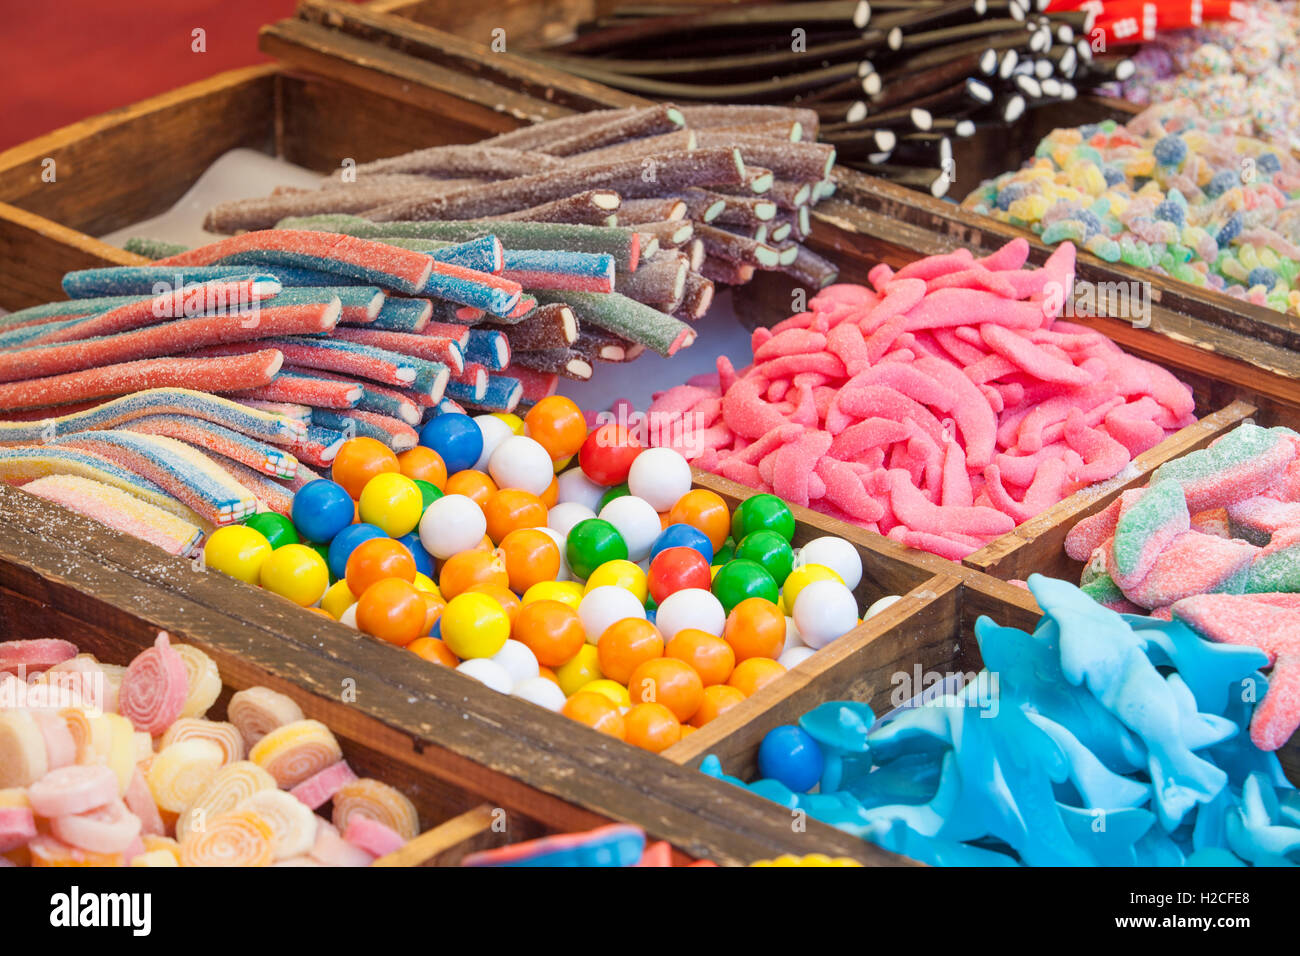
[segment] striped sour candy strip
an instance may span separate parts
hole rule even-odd
[[[500,331],[484,329],[470,329],[468,333],[468,344],[464,352],[464,361],[477,363],[492,371],[503,371],[509,366],[511,351],[509,341],[506,335]]]
[[[446,394],[458,401],[476,403],[482,401],[486,394],[489,374],[487,369],[483,365],[471,363],[467,365],[463,372],[451,378],[446,387]]]
[[[84,515],[113,529],[153,544],[174,555],[186,555],[204,535],[201,528],[171,513],[112,486],[82,477],[61,474],[47,476],[23,485],[22,490]]]
[[[340,323],[368,325],[374,322],[381,313],[386,297],[382,289],[374,286],[321,286],[295,287],[286,289],[275,296],[272,305],[326,304],[333,298],[338,298],[341,304]]]
[[[615,265],[613,256],[545,250],[512,250],[505,252],[504,276],[518,282],[527,289],[565,290],[607,293],[614,291]]]
[[[375,321],[367,324],[369,329],[416,333],[420,332],[429,324],[434,312],[434,304],[430,299],[387,296]]]
[[[305,406],[344,409],[356,407],[364,395],[364,391],[360,383],[348,380],[328,381],[304,374],[301,369],[292,368],[283,370],[266,385],[233,393],[231,397],[242,399],[256,399],[271,403],[292,403]]]
[[[139,392],[63,416],[20,422],[0,422],[0,444],[49,441],[61,435],[95,429],[110,429],[145,416],[159,414],[181,414],[217,423],[245,435],[275,444],[290,444],[303,433],[304,425],[294,420],[248,408],[225,398],[187,389],[161,388]]]
[[[292,372],[304,378],[331,382],[361,388],[361,398],[352,407],[358,410],[374,412],[385,416],[399,419],[413,426],[419,424],[423,414],[423,409],[430,404],[429,396],[418,396],[408,390],[355,380],[341,374],[313,369],[296,369]],[[336,409],[334,405],[316,405],[317,408]]]
[[[308,428],[304,437],[292,446],[292,450],[299,460],[321,468],[329,467],[341,446],[347,439],[347,433],[317,425],[313,425]]]
[[[512,376],[492,375],[488,379],[483,398],[474,404],[477,409],[486,412],[513,412],[518,406],[523,397],[524,389],[520,380]]]
[[[64,292],[71,299],[88,299],[92,297],[123,296],[152,296],[161,284],[178,288],[198,283],[249,276],[249,270],[246,266],[236,265],[205,266],[184,268],[149,265],[93,268],[66,272],[61,282]]]
[[[205,455],[183,442],[161,436],[136,434],[124,431],[75,432],[59,440],[59,446],[95,451],[146,478],[214,524],[222,525],[241,520],[257,510],[256,498]]]
[[[385,237],[374,240],[383,244],[427,254],[438,262],[489,274],[499,274],[503,269],[504,255],[501,243],[492,234],[461,243],[450,243],[446,241],[403,237]]]
[[[256,498],[260,508],[287,516],[291,514],[293,495],[293,490],[284,484],[236,461],[224,458],[214,458],[214,462],[234,480],[247,489]]]
[[[36,322],[42,322],[54,319],[74,319],[103,312],[151,296],[143,295],[118,295],[53,302],[14,311],[0,317],[0,327],[8,329]]]
[[[263,443],[217,424],[186,416],[168,415],[155,415],[137,420],[126,426],[126,430],[142,434],[159,435],[179,440],[205,451],[239,462],[252,469],[272,477],[293,478],[297,471],[297,460],[282,448]]]
[[[466,358],[459,340],[449,337],[382,331],[367,329],[336,329],[332,339],[359,343],[399,354],[406,355],[445,365],[453,375],[463,371]]]
[[[396,452],[406,451],[418,444],[418,433],[407,423],[391,417],[370,412],[355,411],[344,413],[321,409],[313,411],[313,423],[331,429],[346,431],[350,428],[357,436],[373,438],[383,443]]]

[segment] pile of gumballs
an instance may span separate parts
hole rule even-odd
[[[370,438],[354,438],[343,445],[332,465],[332,478],[309,482],[294,496],[291,518],[267,512],[214,532],[204,547],[205,565],[276,593],[418,656],[658,753],[724,712],[859,623],[854,591],[863,576],[860,555],[848,541],[828,535],[793,549],[795,521],[789,507],[773,494],[754,495],[731,512],[722,496],[694,487],[689,463],[673,449],[644,447],[621,425],[606,424],[589,431],[583,412],[570,399],[552,395],[533,406],[525,416],[441,414],[424,425],[419,446],[398,455]],[[869,607],[868,617],[898,598],[890,596]]]

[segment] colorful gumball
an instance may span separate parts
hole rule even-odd
[[[521,595],[537,583],[555,580],[561,566],[561,557],[559,548],[551,537],[539,528],[520,528],[507,534],[500,542],[500,550],[504,557],[510,588]]]
[[[690,588],[708,590],[711,585],[710,566],[705,557],[696,549],[689,547],[670,547],[654,556],[650,563],[647,578],[648,592],[658,606],[669,596],[678,591]]]
[[[568,563],[566,554],[567,548],[567,535],[563,535],[548,526],[535,529],[550,537],[555,544],[560,554],[560,568],[555,580],[562,581],[574,581],[574,575]]]
[[[552,459],[562,459],[578,452],[587,436],[585,416],[580,408],[573,400],[563,396],[553,395],[542,399],[529,410],[524,419],[527,435],[535,440],[545,448]]]
[[[781,603],[783,612],[788,615],[792,615],[794,604],[803,588],[817,581],[836,581],[842,584],[844,583],[837,572],[826,566],[814,564],[805,564],[794,569],[783,583]]]
[[[623,684],[607,678],[601,678],[585,684],[581,689],[582,693],[588,692],[599,693],[608,698],[622,710],[626,710],[631,704],[629,692]]]
[[[272,552],[261,565],[259,579],[262,587],[286,598],[303,607],[314,605],[322,598],[329,586],[329,571],[325,562],[316,551],[302,544],[288,544]]]
[[[336,620],[342,617],[343,612],[356,603],[356,597],[348,588],[345,580],[338,580],[328,588],[320,603],[320,608]]]
[[[562,710],[563,714],[600,732],[621,740],[624,738],[624,720],[618,706],[602,694],[584,691],[575,694],[567,700]]]
[[[857,603],[851,591],[840,581],[823,580],[811,583],[802,589],[794,603],[793,617],[801,638],[807,646],[818,649],[847,633],[856,626],[858,619]]]
[[[627,558],[633,561],[641,561],[647,557],[651,547],[662,531],[659,515],[647,501],[632,495],[617,498],[605,505],[599,512],[599,518],[611,524],[620,534],[627,547]]]
[[[755,597],[739,602],[729,613],[722,637],[733,649],[737,663],[752,658],[777,658],[785,649],[787,627],[785,617],[777,605],[763,598]]]
[[[552,460],[545,450],[537,441],[525,436],[510,435],[503,440],[494,451],[488,464],[488,471],[498,487],[522,489],[538,496],[545,492],[554,477]]]
[[[665,647],[662,637],[655,625],[641,618],[625,618],[610,625],[600,637],[597,643],[598,657],[602,674],[625,685],[635,669],[647,661],[663,656]]]
[[[601,496],[597,510],[602,509],[612,501],[618,498],[626,496],[630,494],[630,489],[626,483],[622,483],[611,487],[605,490]]]
[[[788,648],[777,658],[777,662],[787,670],[792,669],[816,653],[815,649],[805,646]]]
[[[586,643],[586,633],[577,611],[566,604],[552,600],[536,600],[524,603],[513,625],[512,636],[531,650],[540,664],[549,667],[559,667],[573,659]]]
[[[501,650],[509,636],[511,629],[508,615],[498,602],[488,595],[477,593],[465,593],[450,599],[440,618],[440,634],[447,647],[462,660],[473,658],[490,658]]]
[[[558,684],[568,697],[576,694],[584,685],[602,677],[599,666],[597,646],[587,643],[566,663],[557,667],[555,671]]]
[[[452,668],[456,667],[461,661],[449,650],[441,639],[429,637],[420,637],[405,647],[425,660]]]
[[[701,705],[689,721],[690,725],[697,728],[701,727],[731,708],[744,701],[746,695],[740,690],[728,684],[719,684],[705,687]]]
[[[478,427],[482,436],[482,448],[478,457],[471,467],[481,471],[486,469],[492,454],[503,441],[515,434],[509,423],[492,414],[485,414],[474,417],[473,421]]]
[[[545,581],[532,585],[522,596],[522,601],[525,606],[535,601],[550,600],[556,601],[565,605],[576,611],[585,593],[582,585],[573,581]]]
[[[625,726],[625,739],[627,743],[658,754],[681,739],[681,724],[673,712],[663,704],[646,702],[633,706],[623,715]]]
[[[628,618],[645,619],[646,613],[643,604],[629,590],[614,586],[601,586],[586,592],[578,607],[578,612],[583,624],[587,639],[591,644],[596,644],[609,627],[618,621]]]
[[[718,599],[709,590],[689,588],[674,592],[660,603],[655,613],[655,621],[666,641],[671,641],[683,628],[695,628],[720,637],[725,627],[726,613]]]
[[[345,528],[331,540],[327,553],[327,561],[331,574],[337,579],[345,576],[348,559],[356,548],[362,543],[368,540],[387,537],[381,529],[369,524],[354,524]]]
[[[749,533],[738,543],[735,552],[735,558],[754,561],[767,570],[778,586],[785,581],[793,568],[794,556],[789,542],[776,531],[765,529]]]
[[[415,481],[425,481],[439,489],[445,484],[448,474],[446,464],[438,453],[432,449],[421,445],[417,446],[397,455],[400,473]]]
[[[544,677],[539,676],[521,682],[515,685],[511,692],[512,696],[518,697],[557,713],[561,711],[566,701],[564,693],[555,682]]]
[[[712,590],[728,613],[744,600],[757,597],[771,602],[774,608],[779,597],[779,589],[772,575],[761,565],[754,561],[742,558],[735,558],[717,570],[713,580]]]
[[[824,767],[824,757],[816,740],[798,726],[786,725],[775,728],[767,733],[760,745],[757,758],[759,772],[762,777],[777,780],[796,793],[807,793],[820,781]]]
[[[800,566],[812,564],[828,567],[835,571],[850,590],[856,589],[861,580],[863,571],[861,557],[854,545],[841,537],[831,536],[824,536],[809,541],[800,549],[795,563]]]
[[[301,539],[292,522],[285,516],[275,512],[266,511],[252,515],[244,521],[243,525],[256,531],[266,539],[274,550],[284,545],[300,543]]]
[[[649,556],[652,560],[664,550],[680,547],[692,548],[701,554],[707,564],[713,560],[714,549],[710,539],[704,532],[693,526],[682,523],[672,523],[662,529],[653,542],[649,551]]]
[[[785,672],[785,668],[773,659],[755,657],[742,662],[737,665],[727,683],[738,690],[746,697],[750,697],[764,686],[781,677]]]
[[[522,603],[520,598],[506,586],[495,583],[481,583],[469,587],[466,593],[480,593],[485,594],[497,601],[506,612],[512,626],[522,608]]]
[[[687,492],[672,505],[669,515],[669,524],[686,524],[702,532],[708,537],[713,551],[717,552],[722,547],[731,530],[731,515],[725,501],[717,493],[707,489],[694,489]]]
[[[383,443],[368,437],[357,437],[343,443],[333,459],[331,472],[333,480],[343,487],[352,499],[358,498],[367,483],[378,474],[389,472],[400,472],[400,466],[396,455]]]
[[[488,536],[495,542],[500,542],[510,533],[518,529],[543,527],[547,525],[547,509],[536,494],[517,488],[502,488],[489,498],[484,508]]]
[[[772,530],[782,535],[788,542],[793,540],[795,525],[794,517],[789,507],[781,498],[771,494],[758,494],[744,500],[736,510],[732,518],[732,536],[738,543],[747,535],[759,530]]]
[[[575,502],[566,502],[562,501],[547,511],[547,526],[561,534],[567,536],[568,532],[580,521],[596,517],[596,512],[582,504]]]
[[[509,694],[512,688],[512,684],[508,672],[499,664],[492,660],[485,658],[472,658],[463,661],[455,667],[457,671],[475,680],[500,693]]]
[[[560,503],[575,503],[583,506],[595,513],[600,507],[606,488],[594,482],[579,468],[571,468],[559,474],[557,478]]]
[[[447,559],[441,565],[438,582],[439,590],[445,599],[449,600],[479,584],[495,584],[507,588],[509,582],[504,556],[498,551],[469,550],[458,553]]]
[[[423,596],[410,583],[398,578],[386,578],[372,584],[357,601],[356,619],[358,628],[363,632],[395,645],[406,646],[423,634],[427,608]]]
[[[423,575],[430,576],[434,574],[434,562],[432,557],[424,547],[417,531],[412,531],[395,538],[410,551],[415,561],[418,573]]]
[[[253,585],[258,585],[262,565],[274,550],[266,537],[256,530],[245,525],[229,525],[215,530],[209,537],[203,548],[203,558],[205,566]]]
[[[691,489],[692,476],[689,464],[680,453],[670,448],[647,448],[639,454],[631,465],[627,479],[630,493],[649,502],[656,512],[668,512],[678,500]]]
[[[525,422],[518,415],[508,412],[497,412],[492,415],[504,422],[511,430],[514,435],[521,435],[525,433]]]
[[[498,486],[487,473],[474,470],[462,470],[451,475],[443,489],[446,496],[459,495],[469,498],[481,508],[485,507],[488,501],[498,490]]]
[[[419,530],[420,537],[427,551],[437,559],[446,559],[461,551],[472,549],[478,545],[486,533],[486,520],[482,510],[474,501],[462,495],[448,494],[434,502],[426,509],[420,521]]]
[[[579,465],[584,473],[595,483],[608,488],[626,482],[632,463],[643,449],[638,441],[623,425],[607,424],[594,429],[584,440],[578,452]]]
[[[440,487],[426,480],[418,478],[414,480],[421,493],[422,499],[422,511],[427,508],[435,501],[442,497],[444,493]],[[446,483],[445,477],[442,484]]]
[[[413,480],[399,473],[385,473],[372,478],[365,486],[358,501],[359,515],[362,522],[372,524],[380,528],[391,537],[400,537],[416,529],[423,512],[423,496]]]
[[[309,541],[318,541],[326,545],[353,520],[354,510],[351,497],[343,486],[327,479],[317,479],[302,486],[294,495],[291,514],[298,532]]]
[[[449,474],[473,468],[483,450],[483,434],[473,419],[466,415],[455,413],[445,413],[436,416],[426,423],[421,431],[419,443],[437,452],[443,460]]]
[[[491,659],[503,667],[510,676],[512,688],[522,682],[539,676],[539,663],[533,652],[525,645],[517,640],[508,639],[503,646]]]
[[[613,560],[600,565],[588,578],[585,584],[585,591],[589,592],[597,587],[608,586],[621,587],[631,592],[643,605],[647,595],[647,582],[646,573],[635,563],[625,560]]]
[[[703,700],[703,683],[698,673],[686,663],[676,658],[660,657],[645,662],[637,666],[630,676],[628,688],[633,703],[660,703],[667,707],[680,722],[688,721],[698,709]]]
[[[600,565],[609,560],[629,559],[628,546],[618,530],[607,520],[596,518],[581,521],[570,530],[566,540],[565,555],[569,566],[578,577],[586,578]]]
[[[385,578],[393,577],[412,582],[417,571],[413,556],[403,545],[394,540],[386,538],[373,538],[358,545],[347,559],[345,570],[345,578],[352,594],[363,595],[370,586]]]
[[[700,677],[705,687],[725,683],[734,669],[737,658],[733,648],[723,639],[693,628],[686,628],[679,631],[664,649],[664,656],[681,660],[692,667]]]
[[[553,476],[545,489],[539,497],[543,504],[548,510],[556,506],[559,502],[559,493],[558,478]]]

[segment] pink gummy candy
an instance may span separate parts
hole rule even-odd
[[[1118,522],[1123,501],[1122,496],[1113,501],[1103,510],[1081,520],[1067,533],[1064,548],[1067,555],[1075,561],[1087,561],[1093,552],[1109,538],[1113,536]],[[1141,490],[1124,492],[1125,495],[1142,494]]]
[[[17,672],[21,667],[29,674],[46,670],[61,662],[75,657],[77,653],[76,646],[67,641],[51,638],[0,642],[0,672]]]
[[[345,760],[341,760],[325,768],[293,787],[289,792],[295,797],[314,811],[330,800],[343,786],[356,780],[356,775]]]
[[[911,529],[936,534],[959,534],[982,538],[997,536],[1013,530],[1016,522],[1008,516],[992,508],[974,506],[967,508],[942,508],[931,503],[910,481],[906,472],[891,470],[889,483],[891,505],[897,518]]]
[[[160,632],[154,646],[136,656],[129,666],[121,682],[119,693],[119,712],[130,720],[136,729],[157,736],[179,717],[188,692],[188,683],[184,660],[176,651],[172,650],[166,632]]]
[[[34,812],[43,817],[51,818],[85,812],[116,799],[118,795],[117,777],[109,767],[99,764],[66,766],[49,772],[28,788],[28,800]]]
[[[23,846],[37,836],[37,831],[33,811],[26,807],[0,807],[0,854]]]
[[[346,842],[363,850],[374,857],[382,857],[399,849],[407,843],[403,837],[381,822],[359,815],[354,815],[349,821],[343,837]]]
[[[1243,541],[1218,538],[1187,531],[1173,539],[1158,555],[1151,569],[1138,585],[1120,586],[1128,598],[1143,607],[1154,608],[1171,604],[1183,598],[1215,591],[1220,586],[1231,579],[1253,561],[1259,549]],[[1107,563],[1114,568],[1113,559]]]

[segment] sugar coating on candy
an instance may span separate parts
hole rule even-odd
[[[364,778],[344,784],[336,791],[333,798],[333,825],[345,834],[353,817],[367,817],[381,823],[409,841],[418,831],[418,817],[414,806],[406,796],[394,788],[377,780]]]
[[[119,689],[119,710],[138,729],[156,736],[181,715],[188,691],[188,681],[184,660],[170,645],[170,639],[166,633],[160,631],[153,647],[140,653],[131,663]]]
[[[173,555],[187,555],[203,536],[203,529],[175,515],[114,487],[74,475],[51,475],[21,486],[24,491],[89,517],[113,529],[159,547]]]

